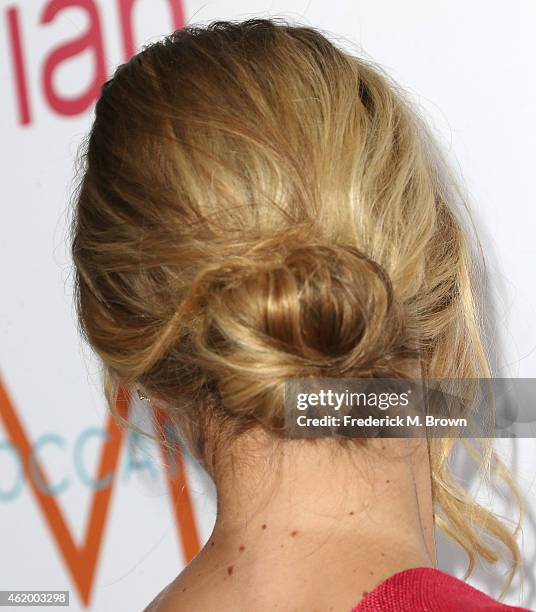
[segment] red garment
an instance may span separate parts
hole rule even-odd
[[[351,612],[459,612],[463,611],[476,612],[531,612],[525,608],[509,606],[498,602],[482,592],[462,581],[440,570],[429,567],[420,567],[401,571],[382,582],[373,590],[365,596]]]

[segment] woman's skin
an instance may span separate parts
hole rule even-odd
[[[332,438],[314,442],[306,440],[285,440],[277,444],[265,433],[253,431],[242,435],[216,464],[222,466],[214,477],[218,493],[217,517],[212,535],[203,549],[181,574],[146,608],[146,612],[171,612],[186,610],[193,612],[307,611],[336,612],[348,611],[379,583],[399,571],[418,566],[436,566],[430,475],[426,439],[372,439],[364,446],[354,439],[346,449]]]

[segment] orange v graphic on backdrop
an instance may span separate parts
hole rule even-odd
[[[116,471],[123,442],[124,433],[109,412],[105,429],[107,434],[106,441],[102,444],[96,479],[100,480],[108,474],[112,475],[110,486],[93,491],[84,542],[80,545],[75,542],[59,506],[53,495],[47,493],[37,486],[32,477],[30,462],[32,445],[14,406],[1,379],[0,380],[0,417],[11,441],[19,451],[24,473],[43,517],[44,521],[56,543],[80,597],[85,606],[89,605],[90,598],[108,513],[110,500],[116,477]],[[165,448],[161,445],[160,449],[164,460],[170,492],[185,560],[187,562],[193,558],[199,549],[199,542],[193,509],[181,455],[177,453],[175,457],[176,474],[171,474]],[[124,388],[120,388],[116,404],[118,413],[126,418],[128,414],[130,402],[129,394]],[[34,457],[33,461],[42,482],[48,486],[48,481],[42,468]],[[158,417],[161,422],[163,417],[159,413]]]

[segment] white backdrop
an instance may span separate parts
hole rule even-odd
[[[536,211],[533,187],[536,133],[536,3],[532,0],[491,1],[487,0],[343,0],[206,2],[171,0],[0,0],[1,158],[0,317],[0,589],[62,589],[71,591],[71,610],[139,610],[182,569],[190,552],[208,537],[214,517],[213,487],[188,459],[185,464],[188,499],[183,495],[175,512],[158,450],[149,444],[135,446],[132,436],[106,438],[108,418],[100,385],[97,362],[79,340],[74,317],[66,225],[76,150],[89,125],[97,85],[132,48],[171,31],[174,24],[264,16],[281,16],[323,29],[334,41],[358,53],[361,48],[413,94],[426,113],[463,177],[489,253],[497,313],[497,336],[502,376],[534,377],[536,372],[536,289],[534,284]],[[534,438],[501,444],[528,500],[529,512],[522,542],[526,573],[524,592],[515,587],[506,601],[536,608],[533,573],[536,539],[530,507],[536,499]],[[464,557],[441,539],[439,566],[462,577]],[[501,569],[480,568],[472,583],[496,596]],[[96,475],[102,459],[100,476],[114,471],[113,487]],[[510,514],[510,508],[494,498],[495,508]],[[42,467],[49,489],[45,489],[38,465]]]

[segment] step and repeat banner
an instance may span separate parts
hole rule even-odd
[[[499,375],[532,378],[536,372],[536,289],[534,284],[536,209],[533,185],[534,144],[536,135],[536,6],[532,0],[497,2],[454,0],[335,0],[206,2],[171,0],[0,0],[0,510],[0,590],[68,590],[71,610],[141,610],[183,568],[208,538],[215,518],[215,496],[212,483],[187,454],[174,455],[136,433],[119,429],[105,407],[98,362],[78,336],[73,306],[72,275],[67,232],[78,149],[90,126],[94,104],[102,83],[142,45],[186,24],[274,15],[321,29],[341,46],[377,60],[421,106],[465,182],[486,251],[492,283]],[[523,590],[518,580],[507,601],[536,608],[534,588],[535,530],[531,509],[535,499],[536,446],[534,438],[503,441],[500,451],[516,475],[530,507],[522,542],[526,570]],[[439,567],[462,577],[464,556],[439,536]],[[496,596],[503,567],[479,569],[472,583]],[[135,397],[130,408],[138,424],[144,421],[143,404]],[[487,502],[507,514],[510,508],[498,495]]]

